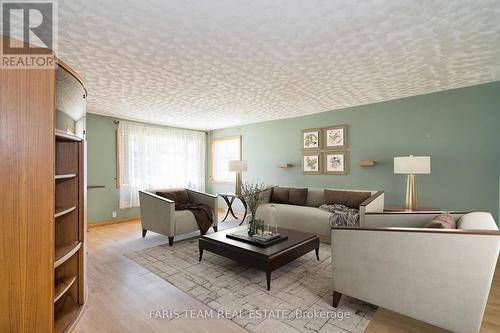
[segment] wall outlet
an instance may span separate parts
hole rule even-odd
[[[117,215],[116,211],[113,211],[112,213],[112,217],[115,218],[117,217]]]

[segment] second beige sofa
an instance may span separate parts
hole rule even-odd
[[[312,233],[316,234],[324,241],[330,241],[330,219],[331,213],[318,208],[324,203],[324,194],[325,188],[320,188],[308,187],[306,204],[302,206],[296,205],[271,203],[272,191],[268,191],[265,195],[264,201],[259,207],[257,211],[257,216],[265,221],[269,219],[269,211],[271,204],[276,207],[276,222],[280,227]],[[328,189],[329,190],[361,192],[370,192],[371,196],[360,204],[360,225],[364,225],[365,215],[368,212],[383,212],[384,202],[384,193],[379,191],[362,190]],[[285,186],[288,188],[304,188],[302,187],[297,187]]]

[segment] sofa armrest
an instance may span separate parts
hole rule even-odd
[[[379,191],[373,194],[367,199],[360,204],[360,211],[364,211],[365,213],[370,212],[383,212],[384,208],[384,193],[383,191]]]
[[[147,191],[139,191],[139,195],[141,216],[141,221],[142,229],[144,229],[159,233],[168,236],[173,237],[175,232],[175,202]]]
[[[411,228],[358,228],[336,227],[332,229],[332,249],[333,287],[336,291],[425,322],[456,332],[478,332],[480,327],[497,260],[500,243],[499,231],[481,230],[458,230]]]
[[[359,226],[368,228],[377,227],[387,228],[390,227],[415,228],[421,228],[428,222],[438,215],[447,212],[441,211],[422,211],[420,212],[369,212],[364,214],[363,223]],[[469,212],[449,211],[448,213],[450,214],[458,221],[463,215]]]
[[[218,226],[218,196],[211,194],[198,191],[190,189],[187,189],[188,194],[189,198],[192,203],[204,204],[208,206],[209,206],[213,213],[213,216],[214,226]]]

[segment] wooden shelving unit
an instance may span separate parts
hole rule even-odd
[[[61,302],[60,306],[55,308],[54,332],[63,332],[68,329],[75,320],[81,307],[70,297],[63,297],[57,301]]]
[[[76,280],[77,276],[75,275],[67,278],[63,278],[57,281],[56,280],[55,288],[54,293],[55,291],[54,299],[54,303],[58,301],[71,287]]]
[[[81,247],[81,243],[79,242],[74,242],[76,243],[56,247],[55,251],[55,255],[54,268],[56,268],[63,264],[75,254]]]
[[[40,70],[2,70],[0,77],[0,133],[4,133],[0,142],[0,150],[11,163],[1,163],[0,187],[8,196],[0,205],[1,226],[0,257],[0,279],[2,286],[0,301],[0,332],[34,332],[61,333],[69,330],[76,324],[87,298],[86,273],[86,166],[85,146],[86,100],[87,92],[82,81],[74,71],[61,61],[57,59],[57,67]],[[29,53],[37,49],[24,44]],[[21,42],[7,38],[12,44]]]
[[[78,207],[75,206],[64,206],[60,207],[56,207],[55,209],[55,213],[54,217],[57,218],[65,215],[73,211]]]
[[[55,175],[55,179],[57,180],[68,179],[74,178],[78,175],[74,174],[64,174],[60,175]]]
[[[54,315],[53,332],[58,333],[68,331],[75,323],[80,314],[87,297],[86,278],[86,248],[85,237],[86,229],[85,206],[86,183],[85,174],[85,141],[79,137],[56,129],[54,136],[55,163],[54,168],[54,200],[55,204],[54,211],[54,289],[53,293]],[[60,91],[79,91],[79,82],[72,81],[74,75],[70,72],[57,72],[64,78],[58,78],[57,87],[62,86]],[[58,109],[68,104],[65,100],[75,101],[83,97],[82,103],[86,93],[80,86],[82,95],[58,96],[56,91],[56,105]],[[73,86],[73,89],[66,89],[65,85]],[[74,103],[70,103],[71,106],[76,107]]]

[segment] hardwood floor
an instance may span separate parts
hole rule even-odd
[[[190,320],[184,319],[150,319],[150,311],[159,310],[180,310],[185,309],[200,310],[209,309],[208,307],[127,258],[123,254],[132,251],[167,243],[167,237],[150,232],[145,238],[141,238],[141,228],[137,220],[123,223],[91,228],[88,233],[88,250],[89,298],[84,312],[74,332],[186,332],[247,332],[242,328],[229,320],[203,319]],[[383,309],[379,309],[365,331],[369,333],[414,333],[418,332],[443,333],[447,331]],[[481,333],[500,332],[500,271],[498,265],[489,297]],[[237,220],[227,221],[219,225],[219,229],[236,226]],[[195,235],[195,233],[184,237],[185,238]]]
[[[199,310],[210,309],[208,307],[127,258],[123,254],[132,251],[167,243],[167,237],[150,232],[145,238],[141,238],[141,229],[138,221],[134,221],[91,228],[88,232],[88,269],[89,293],[88,302],[81,318],[74,331],[78,333],[89,332],[194,332],[247,332],[243,329],[229,320],[222,320],[150,319],[150,311],[161,310],[182,310],[186,309]],[[225,222],[222,227],[234,226],[233,222]]]

